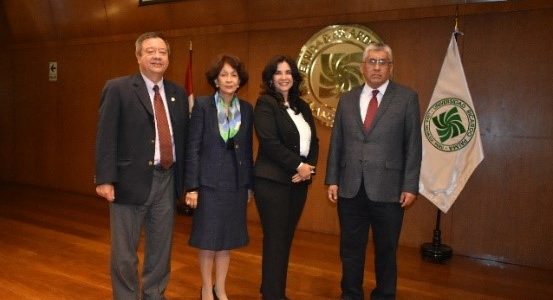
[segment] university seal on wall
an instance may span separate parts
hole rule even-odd
[[[360,69],[363,51],[370,42],[381,42],[380,38],[368,28],[360,25],[333,25],[325,28],[313,35],[302,47],[298,59],[298,68],[304,79],[302,87],[305,97],[311,108],[314,116],[327,126],[332,126],[338,101],[341,94],[348,91],[364,82]]]
[[[463,100],[456,98],[444,98],[434,103],[425,113],[423,122],[424,133],[429,142],[438,150],[446,152],[452,152],[460,150],[468,144],[475,134],[477,125],[476,116],[474,110]]]

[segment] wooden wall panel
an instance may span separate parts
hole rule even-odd
[[[206,26],[242,23],[246,21],[247,4],[248,0],[238,0],[234,1],[220,0],[201,1],[197,0],[187,1],[171,2],[160,5],[155,5],[137,6],[138,1],[103,0],[105,3],[108,21],[111,32],[116,33],[127,33],[142,32],[156,30],[170,30]]]
[[[14,131],[15,116],[13,113],[15,110],[15,101],[13,87],[13,80],[12,76],[13,72],[13,60],[3,59],[0,62],[0,69],[5,71],[0,73],[0,111],[2,114],[2,118],[0,118],[0,159],[3,163],[4,167],[0,169],[0,180],[9,181],[14,181],[14,172],[13,172],[15,164],[13,159],[15,147],[15,129]],[[0,48],[0,55],[3,57],[8,57],[11,53],[7,48]]]
[[[482,100],[486,115],[482,122],[482,134],[509,136],[513,138],[551,138],[553,134],[553,119],[543,115],[545,111],[553,111],[553,101],[542,101],[553,94],[553,86],[551,82],[553,59],[550,50],[553,46],[553,39],[543,38],[552,34],[553,30],[550,12],[543,11],[530,14],[524,12],[498,15],[490,22],[489,16],[473,16],[465,25],[467,35],[463,38],[465,42],[464,53],[466,71],[475,74],[468,79]],[[493,84],[481,84],[490,80]]]
[[[167,12],[170,7],[169,4],[165,5],[151,5],[140,7],[138,7],[137,1],[104,0],[109,29],[113,33],[122,33],[141,32],[157,30],[163,30],[169,28],[170,24],[170,20],[167,16]]]
[[[365,13],[391,11],[400,9],[404,10],[423,7],[434,6],[440,6],[458,4],[459,2],[455,0],[415,1],[404,0],[388,1],[345,0],[293,0],[285,1],[258,0],[254,1],[250,1],[250,20],[255,21],[291,20],[304,18],[309,19],[313,18],[318,19],[322,17],[327,17],[346,16],[350,14],[361,14]]]
[[[106,44],[100,44],[104,49],[107,56],[99,59],[107,60],[108,64],[106,69],[109,73],[108,77],[96,78],[104,82],[109,79],[138,72],[138,63],[135,54],[135,44],[134,46],[135,39],[129,39]],[[97,98],[99,103],[100,90],[98,90]],[[169,68],[172,68],[171,64]]]
[[[13,115],[15,101],[13,87],[13,61],[9,59],[2,59],[0,62],[0,69],[4,71],[0,73],[0,111],[3,115],[0,119],[0,160],[6,166],[0,170],[0,180],[9,181],[14,181],[12,169],[14,169],[13,157],[14,153],[14,113]],[[11,34],[8,28],[8,23],[5,9],[0,9],[0,37],[4,42],[4,47],[0,47],[0,55],[5,58],[11,56],[11,51],[6,46],[11,42]]]
[[[552,144],[551,140],[539,139],[524,139],[486,135],[482,140],[485,147],[486,158],[474,174],[469,183],[450,212],[445,216],[451,224],[446,233],[448,241],[457,252],[465,255],[518,264],[533,265],[548,268],[552,265],[553,259],[545,253],[553,253],[553,235],[549,229],[553,224],[551,217],[553,205],[548,199],[553,191],[550,183],[553,173],[551,162],[553,158],[550,149]]]
[[[89,0],[85,1],[63,0],[49,0],[53,19],[55,20],[57,35],[61,39],[67,36],[78,37],[86,37],[103,36],[109,34],[108,27],[108,20],[106,16],[106,10],[104,6],[104,0]]]
[[[17,0],[4,0],[3,4],[12,38],[20,42],[27,41],[39,41],[55,39],[57,35],[55,24],[51,14],[51,11],[49,1],[39,0],[27,0],[23,1]]]
[[[471,255],[488,257],[502,261],[527,264],[532,261],[542,266],[552,265],[553,259],[543,253],[553,253],[553,233],[545,228],[553,227],[553,202],[546,200],[553,192],[553,150],[553,108],[551,79],[553,74],[553,57],[550,53],[553,41],[547,37],[553,34],[552,10],[533,12],[517,12],[466,17],[464,21],[463,58],[466,73],[479,119],[484,149],[486,157],[449,215],[452,220],[451,239],[459,252]]]
[[[15,124],[14,129],[15,138],[14,161],[14,179],[19,182],[57,188],[58,173],[54,171],[58,168],[57,158],[60,153],[60,142],[58,133],[60,128],[59,107],[59,92],[48,80],[48,57],[53,53],[53,49],[42,49],[38,51],[30,49],[18,51],[15,56],[17,63],[13,76],[14,86],[17,96],[14,105]]]
[[[368,26],[394,48],[394,79],[419,91],[421,112],[426,109],[437,78],[453,26],[456,8],[447,1],[425,1],[415,5],[413,1],[318,1],[288,1],[285,7],[278,1],[252,1],[194,0],[139,7],[132,1],[104,0],[105,18],[84,16],[86,10],[98,11],[98,1],[80,5],[69,1],[58,2],[63,6],[53,12],[42,1],[30,0],[19,1],[7,0],[3,3],[12,43],[4,50],[6,59],[0,65],[13,71],[2,75],[0,108],[9,117],[0,119],[0,158],[7,162],[0,165],[0,179],[89,194],[94,194],[92,182],[95,132],[99,96],[105,80],[138,71],[133,42],[140,32],[161,29],[168,35],[172,47],[171,62],[166,78],[183,85],[189,55],[188,51],[189,39],[194,42],[194,91],[196,96],[212,93],[204,78],[205,68],[218,53],[229,52],[239,56],[245,62],[250,74],[250,81],[239,95],[254,104],[259,92],[260,74],[267,60],[274,54],[282,53],[295,56],[311,35],[328,25],[340,23],[356,23]],[[552,39],[553,4],[546,1],[532,1],[460,5],[460,27],[466,34],[459,41],[466,73],[479,119],[486,158],[476,171],[450,212],[442,217],[442,239],[460,254],[552,269],[552,259],[543,259],[541,253],[553,253],[553,235],[546,228],[552,227],[551,208],[552,181],[553,111],[551,76],[553,72]],[[321,232],[338,233],[336,209],[326,198],[324,179],[330,129],[318,124],[321,153],[300,228]],[[407,211],[400,244],[418,247],[421,243],[431,241],[437,208],[421,197],[416,205]],[[49,83],[46,68],[49,61],[59,61],[58,83]],[[249,205],[249,220],[258,221],[254,203]],[[77,10],[75,16],[66,16],[69,8]],[[17,129],[10,120],[18,121]]]
[[[94,149],[96,130],[97,114],[99,103],[99,94],[104,84],[105,80],[110,74],[110,61],[106,59],[112,54],[102,45],[89,45],[88,47],[76,46],[65,47],[58,60],[58,82],[55,86],[64,97],[58,99],[61,132],[59,136],[61,146],[57,166],[59,177],[58,188],[62,188],[77,192],[94,190],[93,180],[94,170]]]
[[[346,5],[339,5],[336,0],[299,0],[281,1],[262,0],[258,1],[251,1],[250,6],[250,19],[253,21],[261,21],[284,20],[313,17],[312,11],[317,10],[317,16],[326,16],[343,14],[346,9]]]

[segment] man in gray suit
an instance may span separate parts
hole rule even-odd
[[[365,80],[365,84],[343,95],[338,104],[330,144],[325,182],[328,186],[328,197],[331,202],[337,203],[341,234],[340,241],[340,253],[342,264],[342,299],[363,299],[363,281],[365,258],[369,230],[372,226],[375,253],[376,286],[371,293],[371,299],[395,299],[396,294],[397,274],[396,254],[402,223],[404,209],[410,206],[417,198],[421,155],[420,113],[417,93],[390,80],[393,69],[393,59],[391,47],[383,44],[371,44],[364,50],[361,71]]]
[[[106,199],[110,205],[111,251],[111,274],[114,299],[164,299],[164,292],[169,279],[172,236],[176,200],[182,195],[184,178],[184,157],[185,137],[188,121],[188,106],[186,93],[184,89],[162,78],[169,64],[169,46],[165,38],[158,33],[150,32],[142,35],[136,40],[135,47],[140,73],[108,80],[102,92],[96,141],[96,193]],[[137,253],[142,227],[145,233],[144,261],[141,281],[138,276],[138,258]]]

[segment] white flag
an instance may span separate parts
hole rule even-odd
[[[466,80],[456,41],[453,33],[434,91],[422,123],[423,150],[419,188],[419,192],[445,213],[449,210],[467,182],[473,171],[484,158],[480,136],[478,121]]]

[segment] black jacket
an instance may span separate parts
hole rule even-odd
[[[255,176],[272,180],[286,184],[292,184],[291,179],[300,163],[304,160],[308,164],[315,166],[317,164],[319,145],[314,120],[309,106],[302,99],[298,103],[298,108],[311,129],[311,141],[309,155],[304,159],[300,156],[300,140],[299,133],[293,121],[286,110],[278,106],[276,99],[269,95],[263,95],[258,98],[254,112],[254,119],[255,129],[259,142],[259,148],[257,158],[255,164]]]

